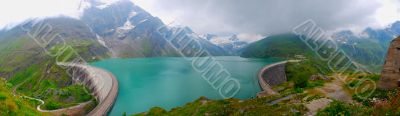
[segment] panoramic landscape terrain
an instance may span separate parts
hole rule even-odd
[[[0,116],[127,116],[249,116],[278,116],[282,115],[331,116],[400,116],[400,0],[372,0],[368,2],[357,0],[339,0],[335,1],[311,0],[284,0],[280,1],[268,0],[221,0],[217,1],[207,0],[41,0],[33,1],[0,1],[0,69]]]

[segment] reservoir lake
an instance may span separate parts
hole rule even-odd
[[[90,65],[108,70],[115,75],[119,83],[119,93],[113,108],[110,113],[111,116],[120,116],[125,112],[128,114],[134,114],[144,112],[149,110],[153,107],[160,107],[169,110],[172,108],[185,105],[187,103],[192,102],[202,96],[212,99],[218,100],[223,98],[219,93],[219,89],[214,89],[209,82],[202,77],[202,73],[195,70],[192,65],[193,58],[186,59],[181,57],[159,57],[154,58],[108,59],[91,63]],[[280,61],[279,59],[261,59],[243,58],[236,56],[220,56],[218,57],[214,57],[216,62],[218,63],[231,74],[231,78],[235,78],[239,82],[240,88],[233,98],[244,99],[255,97],[257,92],[260,92],[261,90],[258,84],[257,76],[258,72],[265,66]]]

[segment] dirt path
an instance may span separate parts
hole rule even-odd
[[[336,78],[340,75],[335,75],[331,78],[333,78],[332,82],[328,83],[325,83],[325,84],[322,88],[318,88],[316,89],[330,98],[341,101],[349,103],[354,103],[354,101],[352,99],[351,95],[344,90],[343,87],[346,84],[338,78]]]
[[[307,104],[305,104],[305,107],[310,111],[305,115],[309,116],[313,116],[317,114],[316,113],[318,112],[318,110],[326,108],[332,101],[331,99],[323,98],[315,100],[314,100],[310,102]]]

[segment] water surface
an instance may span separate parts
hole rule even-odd
[[[105,69],[113,73],[116,77],[119,83],[119,93],[115,104],[110,113],[111,116],[120,116],[125,112],[128,114],[132,114],[147,111],[151,108],[157,106],[169,110],[172,108],[186,104],[195,100],[202,96],[212,99],[222,99],[222,96],[205,80],[201,77],[201,73],[195,71],[192,67],[192,61],[183,58],[175,57],[163,57],[161,58],[145,58],[123,59],[110,59],[91,63],[91,65]],[[228,57],[216,57],[217,61],[233,76],[230,77],[237,79],[240,84],[240,91],[233,97],[237,98],[244,99],[255,97],[256,93],[260,91],[256,75],[263,66],[279,61],[276,59],[250,59],[232,56]]]

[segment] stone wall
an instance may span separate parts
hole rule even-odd
[[[97,68],[85,65],[75,64],[63,64],[69,67],[68,70],[72,77],[73,82],[75,83],[79,83],[85,85],[96,99],[98,103],[98,105],[88,114],[86,115],[92,116],[107,115],[107,114],[111,109],[112,108],[118,93],[118,83],[114,76],[110,73],[109,72],[102,69]]]
[[[400,36],[392,41],[388,51],[384,66],[381,74],[381,78],[379,82],[379,88],[384,89],[394,89],[400,86],[398,84],[400,80]]]
[[[273,90],[272,90],[271,86],[273,86],[281,84],[285,82],[287,82],[287,76],[286,78],[285,68],[287,61],[282,61],[284,62],[273,63],[275,64],[268,65],[261,70],[258,75],[258,79],[262,92],[258,93],[257,96],[260,97],[268,95],[279,94]]]
[[[262,75],[265,80],[269,85],[274,86],[281,84],[285,82],[287,82],[287,76],[286,78],[285,68],[286,62],[279,62],[281,63],[274,64],[262,73],[264,74]]]

